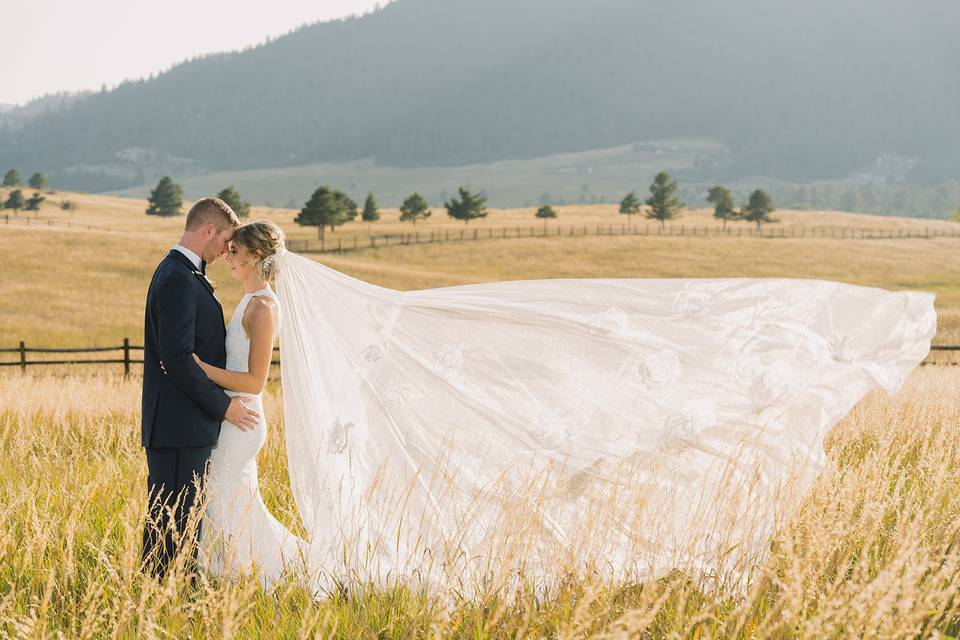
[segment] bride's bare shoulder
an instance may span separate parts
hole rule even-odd
[[[270,326],[276,321],[277,309],[277,304],[275,300],[268,296],[253,296],[247,306],[244,313],[244,321],[249,327],[254,328],[261,326],[265,327]]]

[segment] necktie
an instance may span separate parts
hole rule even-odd
[[[201,273],[205,275],[205,271],[206,261],[201,259],[200,268]]]

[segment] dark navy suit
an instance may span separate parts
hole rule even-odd
[[[148,290],[145,310],[141,442],[146,451],[151,521],[147,522],[143,537],[143,558],[154,575],[163,575],[176,550],[171,525],[182,534],[189,511],[197,498],[212,448],[217,442],[221,426],[231,398],[204,374],[192,357],[193,352],[204,361],[221,368],[226,366],[225,326],[222,308],[209,283],[186,255],[172,249],[155,271]],[[172,522],[166,510],[161,508],[165,504],[175,507]]]

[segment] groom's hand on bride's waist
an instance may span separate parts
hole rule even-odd
[[[243,403],[244,398],[235,395],[231,400],[224,418],[230,422],[242,431],[249,431],[255,428],[258,424],[260,415],[257,411],[246,407]]]

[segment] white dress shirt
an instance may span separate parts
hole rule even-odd
[[[172,248],[179,251],[189,258],[194,265],[198,271],[201,270],[201,258],[194,252],[188,248],[180,244],[177,244]]]

